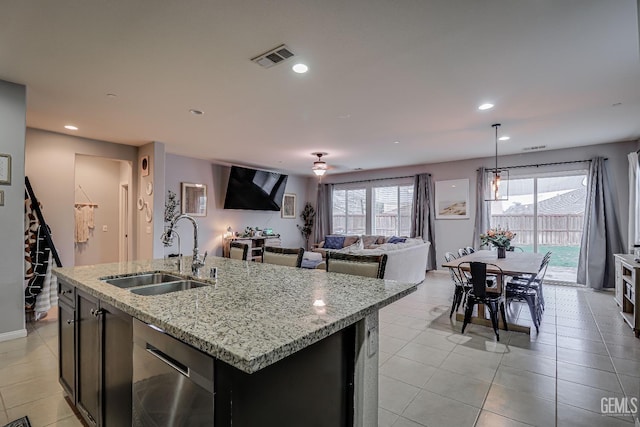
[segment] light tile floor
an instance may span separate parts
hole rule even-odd
[[[460,332],[462,324],[448,318],[453,291],[448,272],[431,272],[416,292],[383,309],[380,315],[380,353],[379,426],[409,427],[520,426],[634,426],[633,416],[604,416],[601,412],[601,398],[640,397],[640,339],[635,338],[630,328],[623,322],[611,292],[597,292],[581,287],[545,286],[546,307],[539,335],[500,331],[500,343],[490,328],[470,324],[463,336]],[[508,313],[521,324],[530,324],[529,310],[514,303]]]
[[[600,402],[602,397],[640,397],[640,341],[622,321],[610,292],[595,292],[582,288],[559,286],[545,286],[546,308],[540,333],[530,335],[501,331],[499,344],[490,328],[471,325],[463,336],[460,332],[461,324],[449,320],[448,316],[453,292],[447,272],[431,272],[416,292],[382,310],[380,317],[380,381],[379,426],[409,427],[520,426],[633,426],[633,418],[629,416],[610,417],[601,415]],[[57,317],[53,309],[47,319],[28,325],[29,335],[25,338],[0,343],[0,425],[25,415],[29,416],[33,426],[78,426],[82,425],[64,400],[62,390],[57,381]],[[528,311],[514,305],[512,315],[518,317],[518,323],[528,323]]]

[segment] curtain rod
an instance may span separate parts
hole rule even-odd
[[[567,161],[561,162],[557,162],[537,164],[524,165],[514,166],[498,167],[499,170],[513,169],[522,168],[535,167],[548,166],[557,165],[570,164],[590,162],[593,160],[588,159],[586,160]],[[489,171],[493,170],[493,168],[488,168],[485,170]],[[604,158],[604,160],[608,160],[608,158]]]
[[[350,184],[355,183],[370,182],[374,181],[391,180],[398,179],[411,178],[415,178],[416,175],[402,176],[398,177],[382,178],[370,179],[366,180],[362,180],[343,182],[331,183],[335,185],[342,184]],[[427,175],[431,176],[430,172]]]

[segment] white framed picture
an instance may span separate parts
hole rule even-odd
[[[282,205],[281,214],[282,218],[296,218],[295,208],[296,210],[296,194],[285,193],[283,196],[283,201]]]
[[[435,199],[436,219],[470,219],[469,208],[469,179],[458,179],[456,180],[437,181],[435,184]]]
[[[0,184],[5,185],[11,185],[11,156],[8,154],[0,154]]]

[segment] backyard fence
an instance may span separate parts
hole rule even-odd
[[[584,214],[543,214],[537,216],[538,220],[537,230],[538,238],[538,244],[542,245],[559,246],[571,246],[580,245],[583,228],[584,218]],[[491,226],[510,230],[516,233],[516,237],[513,241],[514,245],[533,245],[534,241],[534,224],[535,218],[533,215],[521,214],[516,215],[502,214],[491,215]]]

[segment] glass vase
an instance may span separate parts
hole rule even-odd
[[[504,247],[497,247],[497,259],[506,258],[506,248]]]

